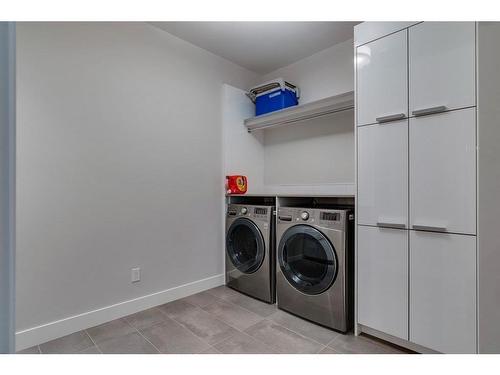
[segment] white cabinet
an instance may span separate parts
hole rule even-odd
[[[358,127],[358,223],[361,224],[403,228],[407,228],[408,214],[408,119],[404,120]]]
[[[425,22],[409,28],[409,90],[410,116],[428,112],[468,107],[475,105],[475,26],[474,22]]]
[[[476,353],[476,277],[477,187],[476,62],[476,28],[474,22],[423,22],[364,44],[356,44],[357,184],[357,310],[358,328],[369,327],[377,336],[383,333],[418,344],[423,347],[446,353]]]
[[[408,109],[407,66],[407,31],[404,30],[360,46],[356,49],[357,99],[357,125],[371,124],[376,122],[407,117]]]
[[[408,339],[408,231],[406,230],[358,226],[358,319],[359,323],[403,339]]]
[[[409,130],[410,151],[409,155],[410,167],[410,229],[431,230],[472,234],[476,234],[476,151],[475,108],[466,109],[410,119]]]
[[[410,341],[434,350],[447,353],[476,353],[476,236],[410,231]]]

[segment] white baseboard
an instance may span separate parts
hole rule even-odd
[[[85,329],[153,307],[215,287],[219,286],[224,284],[224,274],[219,274],[214,276],[192,282],[179,286],[144,296],[73,316],[17,332],[16,333],[16,351],[21,350]]]

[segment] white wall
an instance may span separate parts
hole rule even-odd
[[[349,40],[333,46],[285,67],[281,68],[262,77],[261,82],[271,80],[275,78],[281,77],[300,87],[301,92],[300,105],[313,101],[334,95],[354,90],[354,62],[353,41]]]
[[[248,182],[247,194],[258,193],[262,193],[264,182],[264,134],[260,132],[249,133],[243,124],[244,120],[255,115],[255,106],[245,94],[246,91],[228,85],[224,85],[223,90],[223,100],[222,111],[223,115],[224,175],[243,175],[247,176]]]
[[[21,347],[65,332],[46,329],[52,322],[92,311],[206,278],[222,282],[221,250],[223,242],[221,218],[223,193],[221,103],[222,83],[246,88],[256,81],[256,75],[227,61],[144,23],[20,23],[17,28],[18,171],[17,208],[17,328]],[[130,284],[131,267],[142,267],[142,282]],[[128,311],[115,306],[113,315]],[[68,323],[63,330],[80,328]],[[97,323],[90,319],[79,325]]]
[[[313,185],[346,184],[354,182],[354,134],[353,130],[354,118],[354,111],[346,111],[330,116],[310,120],[303,124],[299,124],[285,128],[276,128],[267,130],[265,134],[264,147],[264,179],[265,185]]]
[[[265,163],[264,184],[269,185],[320,185],[354,183],[354,120],[352,111],[348,111],[310,121],[292,126],[267,130],[264,137],[265,153]],[[261,81],[267,81],[277,77],[281,77],[299,86],[301,93],[299,105],[349,91],[354,89],[353,41],[349,40],[324,50],[265,76]]]
[[[0,353],[8,353],[14,350],[13,345],[14,341],[13,328],[14,317],[13,272],[14,261],[13,240],[13,204],[14,156],[14,100],[14,83],[13,79],[14,59],[14,41],[13,26],[5,22],[0,22]]]

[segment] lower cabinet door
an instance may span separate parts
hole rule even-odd
[[[410,341],[434,350],[445,353],[476,353],[476,236],[410,231]]]
[[[364,226],[358,226],[358,319],[359,323],[391,335],[408,340],[408,231],[403,229],[394,229]]]

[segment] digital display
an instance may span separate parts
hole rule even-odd
[[[323,212],[321,212],[321,220],[330,221],[338,221],[340,217],[339,213]]]
[[[258,215],[266,215],[267,213],[267,209],[265,208],[255,208],[254,213]]]

